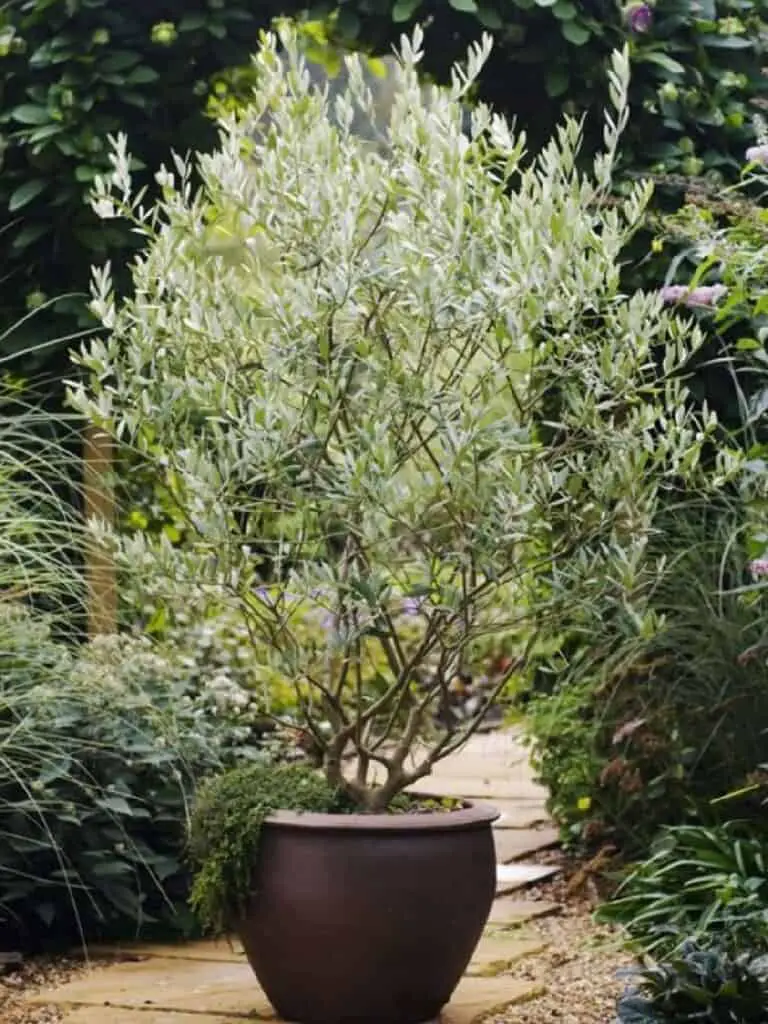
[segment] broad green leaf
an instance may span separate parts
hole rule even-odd
[[[19,186],[11,195],[8,201],[8,208],[11,213],[24,207],[43,192],[47,188],[48,182],[41,179],[32,179]]]
[[[157,81],[160,77],[157,71],[145,65],[142,65],[132,70],[125,78],[126,84],[131,85],[145,84]]]
[[[392,10],[392,20],[397,23],[409,21],[421,6],[422,0],[397,0]]]
[[[577,16],[577,8],[568,0],[558,0],[553,9],[554,15],[559,19],[564,21],[571,20]]]
[[[187,13],[182,17],[177,26],[178,32],[186,32],[198,30],[205,27],[207,20],[205,14],[191,13]]]
[[[572,21],[564,21],[561,25],[561,33],[568,41],[577,46],[582,46],[590,39],[592,34],[588,28],[578,22]]]
[[[567,69],[562,67],[553,67],[548,70],[545,77],[545,88],[548,95],[553,98],[563,95],[568,89],[570,79]]]
[[[49,111],[46,107],[33,104],[22,104],[12,109],[10,113],[10,118],[22,124],[35,125],[41,125],[49,123],[52,119]]]
[[[686,72],[683,65],[666,54],[656,50],[648,52],[640,51],[634,59],[638,62],[652,63],[657,65],[672,74],[677,75],[682,75]]]
[[[503,19],[496,9],[485,6],[479,6],[477,12],[478,19],[485,28],[495,30],[503,28]]]
[[[354,11],[347,7],[342,7],[339,12],[337,20],[337,26],[338,30],[344,38],[351,40],[357,38],[360,30],[360,19]]]
[[[27,247],[52,230],[52,223],[27,224],[13,237],[12,248],[19,251]]]
[[[478,8],[476,0],[448,0],[451,7],[458,11],[470,13],[476,13]]]

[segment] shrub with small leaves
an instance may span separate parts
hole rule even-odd
[[[325,779],[306,765],[248,765],[219,776],[205,785],[198,794],[189,828],[189,856],[196,873],[191,895],[191,904],[205,927],[219,933],[231,928],[241,919],[252,892],[252,881],[257,862],[262,826],[266,817],[275,810],[328,812],[350,810],[350,801],[329,786]]]

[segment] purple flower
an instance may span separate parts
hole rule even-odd
[[[751,163],[759,163],[764,165],[768,165],[768,145],[760,145],[758,146],[751,147],[745,152],[746,160]]]
[[[640,34],[647,32],[651,27],[653,19],[653,13],[649,4],[645,3],[633,3],[627,8],[625,13],[628,26],[632,32]]]
[[[338,628],[338,620],[336,615],[328,611],[323,617],[321,621],[321,627],[328,632],[335,632]]]
[[[410,616],[417,616],[422,610],[424,599],[419,597],[406,597],[402,603],[402,610],[405,615]]]
[[[694,288],[683,285],[670,285],[661,289],[662,301],[666,304],[683,304],[690,308],[706,308],[714,306],[728,291],[723,285],[717,284],[709,286],[701,286]]]
[[[760,558],[752,561],[749,566],[751,573],[757,578],[764,576],[768,576],[768,558]]]

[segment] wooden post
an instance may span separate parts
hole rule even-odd
[[[84,473],[83,477],[85,518],[103,521],[110,525],[114,523],[115,509],[114,495],[110,478],[113,462],[113,445],[109,436],[95,426],[88,425],[85,430],[83,451]],[[91,640],[98,635],[117,632],[117,588],[115,567],[112,557],[94,540],[89,540],[86,555],[86,573],[88,592],[88,635]]]

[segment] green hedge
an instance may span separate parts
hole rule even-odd
[[[222,72],[245,64],[261,30],[278,14],[299,15],[306,4],[275,0],[169,0],[116,5],[105,0],[19,0],[0,11],[0,123],[3,151],[0,202],[5,260],[0,312],[38,304],[63,293],[79,293],[57,304],[57,312],[81,313],[91,264],[112,257],[119,265],[132,246],[132,237],[123,226],[98,224],[85,201],[94,176],[108,168],[108,134],[126,131],[139,163],[153,168],[168,160],[170,150],[206,150],[216,135],[206,112],[211,86],[218,95],[244,77]],[[563,109],[592,110],[606,101],[605,65],[610,51],[630,36],[633,62],[632,119],[624,153],[627,170],[652,170],[684,174],[707,172],[732,178],[752,137],[749,121],[752,101],[766,94],[762,31],[768,0],[699,0],[696,14],[688,0],[657,0],[649,18],[606,0],[362,0],[311,5],[309,17],[326,18],[336,41],[383,53],[418,19],[428,23],[425,72],[444,81],[454,61],[483,29],[494,32],[497,47],[481,81],[481,95],[518,119],[535,138],[548,137]],[[41,330],[39,323],[0,342],[0,354],[29,343]]]

